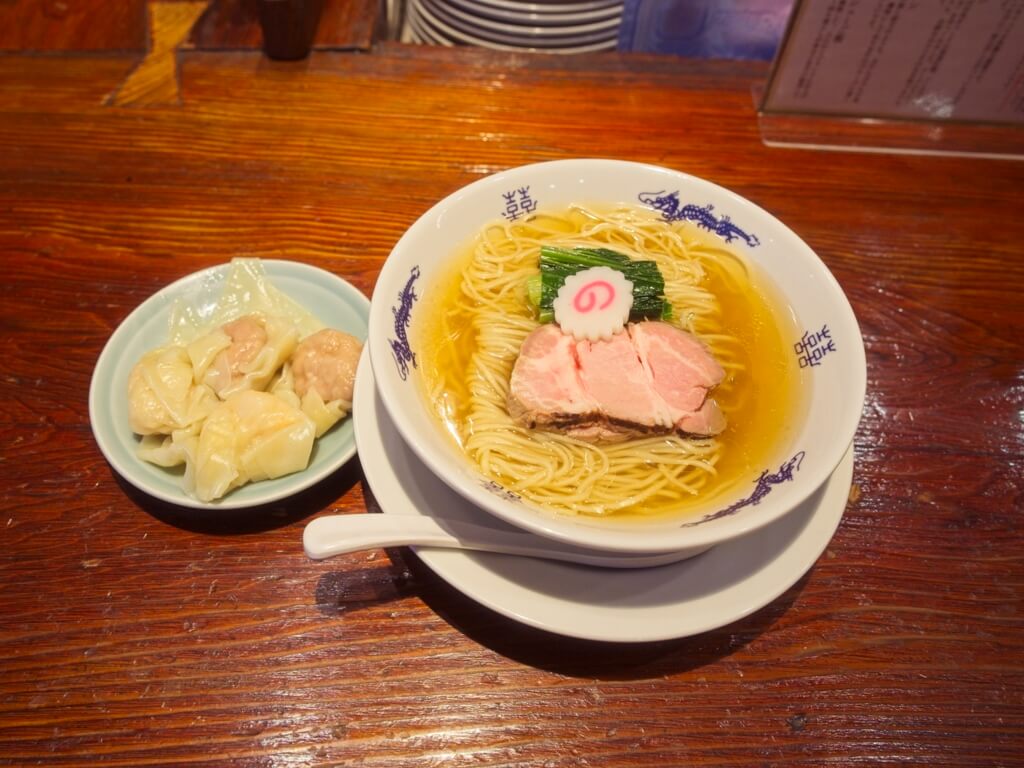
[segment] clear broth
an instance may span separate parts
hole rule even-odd
[[[716,466],[716,477],[689,502],[674,503],[663,509],[649,504],[634,512],[615,513],[616,517],[641,514],[644,518],[669,513],[676,515],[697,503],[702,506],[727,492],[740,482],[753,482],[761,472],[778,462],[791,445],[805,411],[804,374],[799,370],[790,340],[798,338],[795,315],[778,290],[755,266],[720,242],[717,237],[686,224],[681,231],[691,250],[726,252],[745,268],[747,278],[738,280],[732,270],[720,269],[715,261],[701,259],[706,273],[704,285],[718,298],[723,326],[740,341],[739,357],[745,368],[737,375],[731,375],[712,394],[727,416],[728,428],[716,438],[724,448]],[[463,381],[476,348],[470,310],[445,316],[441,312],[426,313],[417,331],[417,348],[422,351],[421,360],[435,362],[420,365],[423,390],[433,412],[460,448],[473,428],[468,412],[469,404],[465,393],[443,388],[441,366],[458,370]],[[435,306],[451,306],[465,301],[461,291],[463,271],[473,254],[472,244],[464,248],[427,292]],[[522,312],[532,312],[523,293]]]

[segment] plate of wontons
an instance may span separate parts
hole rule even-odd
[[[95,439],[111,466],[128,482],[148,495],[180,506],[217,509],[245,508],[275,502],[309,488],[343,466],[357,450],[350,412],[356,366],[367,332],[369,301],[357,288],[332,273],[299,262],[241,258],[188,275],[154,294],[131,313],[113,333],[96,362],[89,393],[90,420]]]

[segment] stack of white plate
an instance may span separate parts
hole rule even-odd
[[[442,45],[468,45],[504,50],[524,50],[553,53],[579,53],[615,49],[623,12],[624,0],[408,0],[403,38],[406,42]]]

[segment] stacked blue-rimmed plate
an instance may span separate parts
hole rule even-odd
[[[553,53],[579,53],[615,49],[624,6],[623,0],[450,0],[409,0],[403,38],[409,42],[451,46],[465,45],[504,50],[524,50]]]

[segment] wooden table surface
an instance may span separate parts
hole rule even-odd
[[[382,45],[369,53],[319,53],[296,64],[270,63],[257,52],[182,53],[178,103],[117,107],[109,99],[137,62],[131,55],[0,56],[0,325],[2,420],[0,424],[0,763],[7,765],[475,766],[846,765],[996,766],[1024,764],[1024,298],[1024,164],[1006,160],[830,152],[764,147],[750,90],[766,76],[764,65],[611,54],[567,58]],[[779,216],[818,252],[846,290],[862,326],[868,360],[868,393],[855,443],[854,485],[838,532],[815,566],[781,597],[743,620],[697,636],[641,645],[590,643],[531,629],[481,607],[448,586],[405,548],[312,562],[301,551],[301,529],[316,515],[374,508],[358,459],[298,501],[258,514],[202,515],[156,503],[122,483],[98,451],[90,429],[86,395],[96,357],[113,330],[140,301],[178,277],[242,254],[298,260],[333,271],[370,295],[382,262],[405,229],[436,200],[486,174],[533,161],[586,155],[662,164],[725,185]]]

